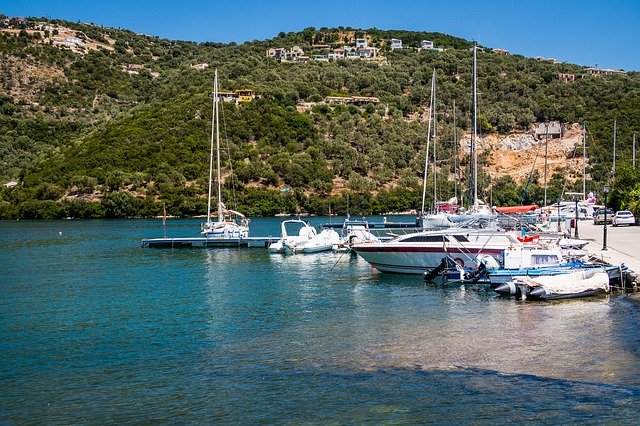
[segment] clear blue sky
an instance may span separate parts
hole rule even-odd
[[[446,0],[352,1],[234,0],[224,1],[210,0],[0,0],[0,12],[10,16],[40,16],[98,24],[166,38],[195,41],[239,42],[272,38],[280,31],[296,31],[309,27],[328,27],[347,26],[358,28],[398,29],[442,32],[530,57],[542,56],[581,65],[640,71],[640,0],[486,0]]]

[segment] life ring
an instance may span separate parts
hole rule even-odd
[[[464,267],[465,266],[464,261],[462,258],[458,257],[457,257],[452,260],[456,261],[460,266]]]

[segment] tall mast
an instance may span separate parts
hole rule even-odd
[[[458,177],[457,158],[458,144],[457,146],[456,123],[456,115],[455,98],[453,101],[453,141],[454,147],[453,151],[454,157],[454,196],[457,200]]]
[[[434,186],[433,191],[433,208],[434,206],[433,212],[437,214],[437,182],[436,165],[437,161],[436,150],[437,120],[436,110],[437,112],[436,90],[435,92],[436,84],[436,73],[434,68],[432,79],[433,106],[433,146],[433,182]]]
[[[214,79],[214,83],[212,105],[211,131],[210,146],[209,183],[208,193],[207,214],[207,224],[211,224],[211,199],[212,185],[213,163],[214,141],[214,125],[215,121],[216,101],[216,94],[215,90],[217,79],[217,70],[216,70]]]
[[[584,122],[583,127],[583,133],[584,131],[583,138],[583,169],[582,173],[583,177],[582,199],[586,201],[586,145],[587,131],[586,122]]]
[[[216,141],[217,163],[218,197],[218,222],[224,222],[224,217],[222,205],[221,186],[221,176],[220,153],[219,126],[219,102],[218,83],[218,79],[217,68],[215,74],[214,95],[215,113]]]
[[[473,116],[474,114],[473,123],[473,133],[472,144],[474,168],[474,207],[477,211],[478,205],[478,190],[477,186],[478,170],[478,163],[476,141],[477,143],[477,43],[474,42],[473,63]]]
[[[545,144],[545,153],[544,174],[544,204],[546,207],[547,203],[547,174],[548,166],[547,168],[548,154],[548,131],[549,125],[550,124],[546,123]]]
[[[427,147],[425,156],[424,171],[423,188],[421,210],[421,215],[424,216],[425,214],[426,187],[427,183],[428,163],[429,151],[430,140],[431,130],[431,112],[433,107],[434,95],[434,82],[435,70],[434,68],[432,79],[432,88],[430,100],[430,113],[428,122],[427,143]]]

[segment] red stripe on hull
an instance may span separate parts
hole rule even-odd
[[[450,247],[445,250],[441,247],[383,247],[369,247],[363,246],[361,247],[353,247],[353,250],[357,252],[378,253],[441,253],[445,254],[450,253],[477,254],[482,253],[480,254],[500,255],[504,249],[494,249],[466,248]]]

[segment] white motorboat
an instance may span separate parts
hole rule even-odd
[[[268,250],[271,253],[294,254],[299,253],[313,253],[331,250],[340,243],[340,238],[338,233],[331,229],[326,229],[318,234],[316,229],[303,220],[296,219],[282,221],[281,226],[281,238],[276,242],[270,245]],[[299,228],[296,235],[290,231],[295,228]]]
[[[484,227],[491,222],[485,221],[478,221],[473,223],[467,223],[463,226],[441,230],[425,231],[398,237],[387,242],[377,243],[356,244],[351,248],[360,256],[381,272],[416,274],[423,274],[439,266],[444,257],[451,256],[461,267],[468,267],[477,264],[477,257],[487,255],[499,260],[503,251],[508,248],[522,245],[512,233],[496,228]]]
[[[590,269],[586,269],[566,274],[541,276],[537,277],[523,276],[514,277],[513,280],[498,287],[494,290],[500,294],[508,296],[513,295],[520,298],[524,294],[527,299],[532,300],[548,300],[573,298],[591,296],[610,292],[610,277],[608,272],[603,268],[594,268]]]

